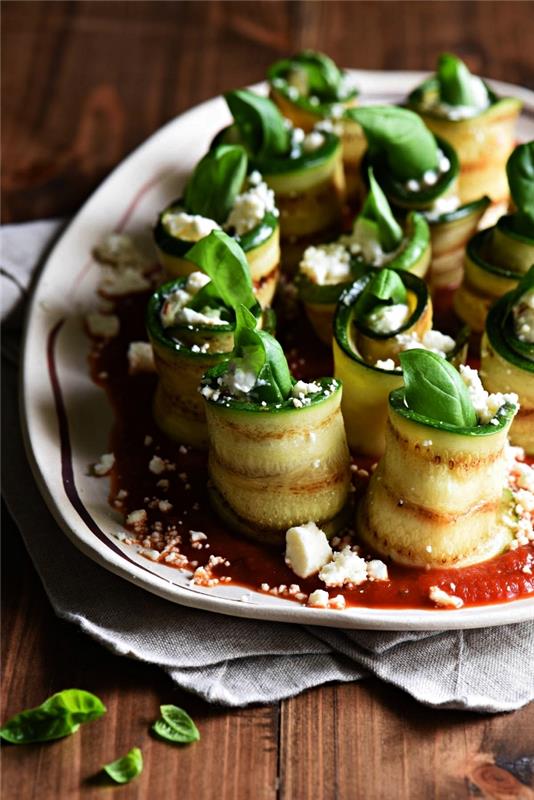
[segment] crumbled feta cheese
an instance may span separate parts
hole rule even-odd
[[[309,595],[307,605],[311,607],[320,608],[328,608],[329,598],[328,592],[319,589],[314,591]]]
[[[146,266],[146,262],[142,255],[136,247],[130,236],[123,234],[113,233],[106,236],[94,250],[95,258],[99,261],[121,269],[131,267],[138,271]]]
[[[113,338],[119,333],[120,323],[119,318],[115,315],[95,312],[87,315],[86,318],[86,322],[89,333],[93,336],[103,338]]]
[[[105,476],[109,474],[115,462],[115,457],[113,453],[108,453],[102,455],[97,463],[93,467],[93,471],[95,475],[100,477]]]
[[[301,398],[301,396],[306,396],[310,394],[314,394],[320,392],[322,388],[319,383],[311,382],[307,383],[301,380],[296,382],[292,389],[292,396]]]
[[[367,323],[372,330],[378,333],[390,333],[402,326],[409,316],[409,309],[407,305],[403,303],[387,305],[381,306],[367,316]]]
[[[345,584],[359,585],[367,580],[367,566],[365,561],[360,557],[348,545],[338,552],[334,552],[331,561],[323,566],[319,573],[319,579],[329,586],[341,586]]]
[[[189,295],[193,296],[205,286],[210,282],[209,276],[203,272],[199,271],[195,271],[189,274],[185,287],[186,291]]]
[[[159,455],[154,455],[151,459],[148,466],[150,471],[154,474],[159,475],[163,473],[166,468],[165,462]]]
[[[120,271],[110,268],[102,268],[102,277],[98,287],[103,294],[112,297],[120,296],[133,293],[143,292],[150,288],[150,280],[147,278],[137,269],[128,267]]]
[[[376,361],[374,366],[378,368],[390,371],[396,369],[396,365],[393,359],[390,358],[383,360],[380,359]]]
[[[477,371],[467,365],[460,365],[459,370],[462,378],[467,388],[480,424],[487,424],[494,418],[501,407],[506,403],[510,403],[518,407],[518,398],[516,393],[494,393],[490,394],[484,389]]]
[[[158,507],[161,512],[165,513],[171,510],[173,506],[171,502],[165,499],[164,500],[160,500],[158,503]]]
[[[320,285],[335,284],[348,281],[351,275],[350,262],[350,253],[345,246],[338,243],[333,243],[316,246],[310,246],[305,250],[299,266],[300,272],[312,282]]]
[[[332,551],[325,533],[312,521],[306,524],[293,527],[286,532],[286,545],[285,560],[288,565],[299,577],[305,578],[315,574],[332,559]]]
[[[128,514],[126,521],[127,525],[131,525],[134,527],[141,527],[145,525],[147,520],[147,513],[145,509],[139,509],[135,510]]]
[[[344,595],[337,595],[329,600],[329,604],[330,608],[333,608],[339,610],[345,609],[346,605],[346,601]]]
[[[513,314],[515,334],[519,340],[530,344],[534,344],[534,288],[523,294],[518,302],[514,305],[512,310]]]
[[[375,559],[367,562],[367,575],[369,580],[374,581],[388,581],[389,579],[388,570],[386,564],[380,560]]]
[[[413,349],[425,349],[444,357],[455,347],[455,341],[451,337],[436,330],[429,330],[424,334],[422,340],[416,332],[397,334],[395,337],[401,351]]]
[[[224,324],[224,321],[221,316],[222,310],[219,308],[203,308],[201,312],[187,307],[177,310],[174,319],[174,324],[201,325],[214,326]]]
[[[275,198],[273,190],[263,181],[251,185],[249,181],[250,188],[237,196],[224,226],[227,229],[234,229],[237,235],[241,236],[256,227],[263,219],[267,213],[276,212]]]
[[[149,342],[135,341],[129,344],[127,356],[129,367],[129,374],[134,375],[140,373],[150,373],[155,371],[154,359],[152,346]]]
[[[162,223],[170,235],[185,241],[196,242],[209,235],[214,230],[221,228],[214,220],[198,215],[191,215],[183,211],[167,211],[162,218]]]
[[[315,151],[323,146],[325,140],[323,135],[320,131],[314,130],[306,135],[302,143],[302,148],[305,153],[310,153]]]
[[[464,605],[464,601],[459,597],[450,594],[441,589],[437,586],[431,586],[429,590],[429,597],[437,606],[444,608],[450,608],[459,609]]]
[[[294,128],[292,132],[292,144],[293,146],[302,144],[304,141],[306,135],[303,129],[299,128]]]
[[[190,530],[189,532],[190,536],[190,540],[192,543],[207,540],[207,535],[203,532],[194,530]]]
[[[221,377],[220,382],[221,388],[223,388],[230,394],[234,396],[238,396],[242,394],[247,394],[255,387],[257,380],[257,375],[255,371],[246,367],[243,361],[243,366],[236,361],[230,367]],[[209,398],[212,395],[208,395],[202,390],[203,395]]]

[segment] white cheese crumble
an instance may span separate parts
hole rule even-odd
[[[394,360],[391,358],[389,358],[384,360],[380,359],[376,361],[374,366],[380,369],[391,371],[396,369],[396,365]]]
[[[309,522],[303,525],[292,527],[286,532],[286,544],[285,561],[295,574],[303,579],[315,574],[332,559],[332,551],[325,533],[313,522]]]
[[[514,393],[489,393],[484,389],[477,371],[467,365],[460,365],[459,370],[462,378],[467,388],[477,416],[477,418],[480,424],[486,424],[492,422],[496,417],[497,412],[506,403],[510,403],[514,405],[518,408],[518,396]]]
[[[514,328],[517,338],[525,343],[534,344],[534,288],[523,294],[512,310],[514,321]]]
[[[241,365],[235,361],[220,379],[220,386],[228,393],[234,396],[238,397],[243,394],[247,394],[255,387],[257,380],[257,376],[256,372],[246,367],[246,364]],[[206,393],[203,389],[209,389],[209,387],[204,387],[201,392],[208,399],[212,398],[213,390],[210,390],[211,394]]]
[[[318,285],[336,284],[348,281],[351,275],[350,262],[350,253],[345,246],[337,243],[306,247],[299,268],[300,272],[312,282]]]
[[[335,608],[333,609],[341,610],[345,609],[346,605],[346,601],[343,595],[337,595],[329,600],[329,604],[330,608]]]
[[[166,465],[164,460],[160,456],[154,455],[151,459],[148,466],[149,471],[156,475],[162,474],[166,469]]]
[[[119,333],[120,325],[119,318],[115,315],[95,312],[87,315],[86,318],[86,322],[89,333],[93,336],[101,338],[113,338]]]
[[[318,608],[327,608],[329,603],[329,597],[328,592],[324,590],[319,589],[314,591],[309,595],[308,602],[308,606]]]
[[[149,289],[151,285],[150,281],[139,269],[132,267],[127,267],[119,271],[113,268],[102,268],[102,277],[98,289],[105,295],[112,297],[121,296],[127,294],[141,292]]]
[[[320,384],[313,382],[307,383],[299,379],[295,384],[292,389],[292,396],[297,397],[306,396],[310,394],[314,394],[319,392],[323,389]]]
[[[320,131],[314,130],[306,135],[302,143],[302,148],[305,153],[310,153],[315,151],[323,146],[325,140],[324,135]]]
[[[201,289],[210,282],[209,277],[202,272],[198,271],[190,274],[184,288],[180,288],[168,295],[163,304],[160,314],[161,321],[164,328],[171,327],[178,324],[195,325],[219,325],[224,322],[221,316],[222,310],[218,308],[209,308],[205,307],[200,311],[192,309],[187,306]]]
[[[332,560],[323,566],[319,573],[319,579],[324,582],[327,586],[341,586],[346,584],[359,585],[367,580],[367,566],[365,560],[359,556],[347,545],[341,551],[333,553]]]
[[[93,471],[96,476],[101,477],[105,476],[109,474],[115,462],[115,457],[113,453],[108,453],[100,456],[99,460],[93,467]]]
[[[386,564],[380,560],[376,559],[367,562],[367,576],[370,581],[389,581],[388,569]]]
[[[140,509],[132,511],[126,518],[126,523],[134,527],[142,527],[146,524],[147,518],[147,513],[145,509]]]
[[[146,261],[133,242],[130,236],[125,234],[111,233],[105,237],[94,250],[95,257],[101,262],[109,264],[120,269],[131,267],[137,270],[146,266]]]
[[[397,304],[381,306],[367,316],[367,323],[372,330],[378,333],[390,333],[402,326],[409,316],[409,309],[407,305],[402,302]]]
[[[151,373],[155,371],[154,356],[152,346],[149,342],[135,341],[129,344],[127,355],[128,361],[128,368],[129,374],[134,375],[140,373]]]
[[[401,351],[413,349],[425,349],[444,357],[455,347],[455,342],[453,338],[436,330],[429,330],[420,338],[417,332],[413,332],[404,334],[399,334],[395,337]]]
[[[172,236],[187,241],[195,242],[209,235],[213,230],[220,229],[220,226],[212,219],[198,215],[191,215],[184,211],[174,211],[170,210],[165,212],[162,218],[162,224]]]
[[[193,296],[205,286],[210,282],[209,276],[203,272],[199,271],[195,271],[190,273],[187,279],[185,286],[185,291]]]
[[[464,601],[459,597],[448,593],[436,586],[431,586],[429,590],[429,597],[438,607],[444,608],[459,609],[464,605]]]
[[[257,173],[251,173],[255,176],[253,183],[249,177],[247,190],[236,197],[234,204],[226,221],[224,227],[234,229],[236,234],[240,236],[255,228],[263,219],[267,213],[277,213],[274,193],[264,181],[257,182]]]

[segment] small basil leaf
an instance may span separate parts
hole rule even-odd
[[[354,306],[354,318],[358,320],[362,319],[372,312],[378,306],[405,303],[407,299],[407,292],[400,276],[395,270],[385,268],[376,271],[363,290],[357,300]]]
[[[249,267],[243,251],[234,239],[222,231],[214,230],[206,237],[197,242],[187,253],[185,258],[196,265],[209,276],[218,296],[227,307],[235,310],[240,304],[244,305],[249,309],[254,307],[257,301],[253,293]]]
[[[263,157],[283,155],[288,152],[290,144],[289,132],[282,115],[272,101],[247,90],[236,90],[226,94],[225,98],[237,126],[242,139],[249,152],[256,157]]]
[[[457,370],[441,356],[426,350],[414,349],[399,353],[405,387],[405,401],[408,407],[415,412],[430,419],[458,427],[467,428],[476,426],[477,422],[476,414],[466,386]]]
[[[198,729],[192,719],[183,709],[171,704],[159,706],[162,718],[155,723],[153,727],[154,732],[162,738],[172,742],[181,743],[191,743],[200,739],[200,734]]]
[[[471,106],[475,104],[475,100],[472,87],[472,76],[464,62],[453,54],[445,53],[439,57],[436,75],[439,86],[441,100],[446,103],[452,106]]]
[[[342,76],[341,72],[333,60],[325,54],[310,50],[305,50],[295,56],[291,61],[291,65],[298,70],[303,70],[306,74],[306,81],[309,94],[315,94],[325,101],[337,99],[339,92]]]
[[[389,252],[395,249],[400,243],[402,239],[402,229],[395,219],[392,213],[386,197],[375,178],[373,169],[371,167],[368,172],[370,185],[370,189],[365,202],[361,213],[358,219],[365,219],[375,223],[379,242],[384,251]]]
[[[346,116],[358,122],[364,130],[369,145],[371,158],[384,155],[391,172],[397,179],[403,181],[421,176],[425,171],[437,169],[438,163],[438,150],[435,138],[418,115],[409,110],[392,106],[369,106],[346,110]]]
[[[71,689],[54,694],[37,707],[23,711],[11,718],[0,730],[0,738],[15,744],[21,744],[46,741],[58,739],[76,732],[81,724],[97,719],[105,713],[106,708],[97,696],[83,690]]]
[[[187,184],[184,195],[184,202],[185,208],[188,213],[200,215],[212,219],[221,224],[226,220],[242,187],[247,172],[247,156],[244,148],[238,145],[220,145],[205,155],[197,165]]]
[[[143,758],[140,748],[134,747],[123,757],[103,766],[103,771],[115,782],[119,784],[124,784],[128,783],[135,778],[140,775],[143,769]]]
[[[517,210],[512,216],[514,231],[530,237],[534,237],[534,140],[527,143],[517,146],[509,157],[506,168],[510,191]]]

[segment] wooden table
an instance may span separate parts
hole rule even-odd
[[[232,711],[211,707],[180,691],[156,668],[111,655],[77,629],[56,619],[13,523],[6,516],[4,542],[3,717],[40,702],[54,691],[76,685],[101,695],[108,708],[106,723],[93,723],[65,741],[49,745],[3,749],[3,798],[42,799],[110,797],[155,800],[173,797],[306,800],[401,798],[411,800],[471,798],[534,798],[534,705],[509,715],[485,716],[427,709],[398,691],[375,680],[323,687],[276,705]],[[258,80],[275,58],[303,47],[322,48],[344,65],[366,68],[431,69],[437,53],[448,48],[463,56],[472,68],[492,77],[527,84],[533,73],[532,4],[517,2],[396,3],[278,2],[237,3],[83,2],[11,2],[3,4],[3,113],[2,206],[4,223],[72,213],[119,160],[173,115],[221,91]],[[190,711],[202,731],[201,743],[179,750],[152,740],[147,732],[161,702],[174,702]],[[142,777],[128,787],[106,790],[95,776],[101,765],[137,744],[142,747],[146,765]]]

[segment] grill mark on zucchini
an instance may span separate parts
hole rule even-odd
[[[499,451],[492,453],[488,456],[475,458],[472,454],[456,454],[454,458],[449,458],[448,463],[449,469],[476,469],[480,467],[488,465],[502,458],[503,448]],[[444,463],[444,459],[440,455],[432,456],[432,447],[425,448],[425,452],[421,452],[419,442],[412,446],[407,438],[401,435],[399,431],[392,425],[390,419],[387,420],[387,429],[395,438],[405,450],[409,451],[411,450],[421,457],[436,464]]]
[[[230,431],[235,431],[240,433],[240,438],[246,439],[253,442],[258,442],[266,440],[277,440],[292,437],[308,437],[310,433],[314,433],[330,425],[333,417],[337,415],[337,407],[327,416],[320,422],[314,423],[312,427],[306,428],[301,427],[287,428],[279,432],[275,432],[271,430],[260,431],[259,427],[254,430],[247,426],[247,430],[245,430],[241,422],[233,422],[230,420],[218,418],[217,425],[220,430],[224,428]]]
[[[287,470],[276,474],[263,472],[255,472],[235,466],[220,458],[219,454],[213,451],[209,459],[224,471],[229,481],[243,479],[247,481],[268,481],[276,484],[281,478],[284,483],[291,477],[291,485],[283,485],[283,488],[293,495],[309,494],[345,482],[347,477],[346,469],[341,466],[335,471],[331,470],[328,476],[319,480],[306,482],[299,480],[295,480],[296,474],[294,469]]]
[[[488,500],[488,501],[476,503],[461,513],[449,514],[435,511],[424,506],[419,505],[404,498],[399,498],[398,493],[391,488],[388,484],[382,481],[382,488],[394,503],[398,504],[399,499],[402,499],[402,505],[398,507],[402,511],[406,510],[416,517],[420,517],[431,520],[435,525],[444,524],[450,524],[476,513],[486,513],[494,511],[500,508],[502,500]]]

